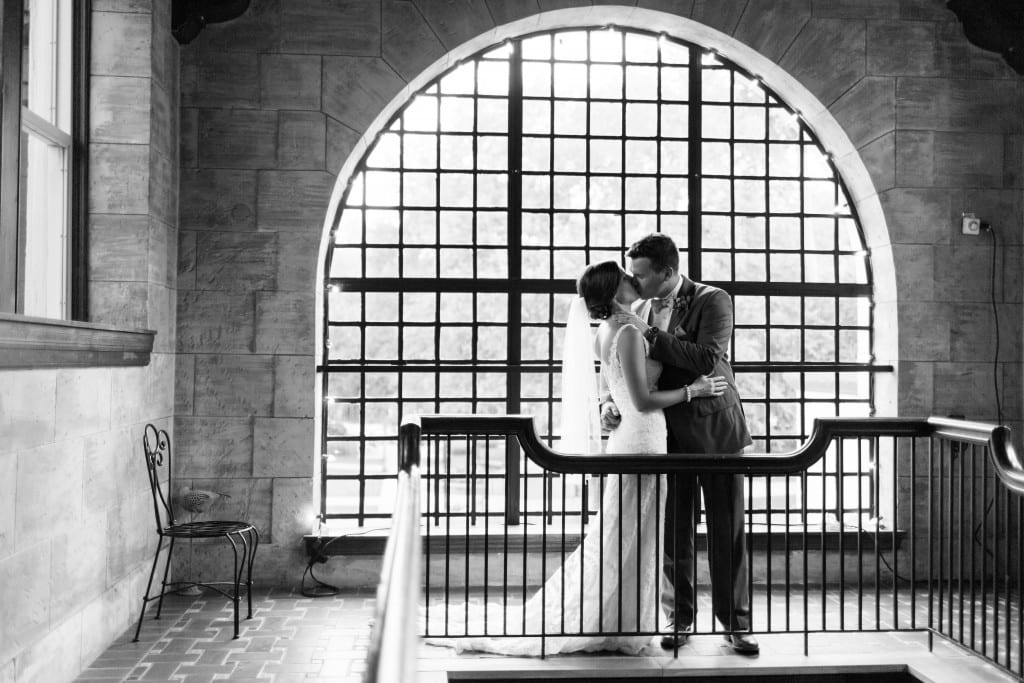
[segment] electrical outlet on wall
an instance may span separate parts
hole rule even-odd
[[[964,213],[962,216],[962,233],[966,235],[980,235],[981,219],[976,217],[973,213]]]

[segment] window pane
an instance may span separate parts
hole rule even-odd
[[[25,3],[22,48],[25,56],[22,67],[22,104],[33,113],[64,132],[71,132],[71,112],[70,79],[72,50],[64,48],[71,45],[71,3],[51,0],[30,0]]]
[[[15,311],[32,316],[51,318],[70,317],[70,276],[71,246],[70,207],[72,152],[71,122],[72,78],[72,3],[49,0],[28,0],[22,10],[21,40],[22,56],[20,75],[16,67],[6,67],[5,79],[21,83],[20,171],[18,178],[18,224],[2,227],[13,234],[20,257],[8,259],[12,276],[6,280],[15,294]],[[10,159],[18,159],[18,149],[11,149]]]
[[[24,240],[24,288],[23,311],[26,315],[50,318],[64,318],[68,316],[68,268],[69,240],[66,202],[68,182],[64,148],[47,142],[31,134],[23,134],[22,139],[24,153],[22,179],[23,211],[21,217]]]
[[[695,278],[738,291],[733,297],[735,327],[729,348],[755,449],[782,453],[799,447],[815,417],[869,413],[873,396],[870,371],[833,365],[871,362],[871,298],[848,285],[869,283],[866,252],[844,185],[812,133],[765,84],[709,52],[693,48],[699,60],[691,70],[691,47],[667,37],[618,29],[565,29],[489,48],[416,95],[400,115],[402,123],[379,137],[354,179],[337,229],[330,271],[342,278],[329,293],[328,369],[333,392],[358,409],[350,448],[331,441],[324,449],[349,464],[330,466],[355,480],[385,468],[384,443],[393,436],[399,416],[426,412],[533,415],[540,436],[550,442],[560,416],[558,379],[566,312],[583,266],[606,259],[624,263],[629,244],[658,230],[676,240],[685,272],[694,246]],[[750,487],[757,523],[788,521],[778,514],[770,521],[763,506],[786,503],[785,480],[758,478]],[[839,481],[821,478],[821,466],[809,488],[818,499],[836,500]],[[522,464],[532,477],[525,498],[538,510],[543,498],[537,466]],[[471,453],[463,442],[451,459],[457,473],[468,474]],[[382,487],[367,480],[365,505],[381,505]],[[690,81],[698,72],[703,100],[690,106]],[[489,457],[495,472],[505,464],[496,441]],[[509,130],[509,117],[521,104],[521,130]],[[700,206],[690,206],[691,183],[699,182]],[[469,508],[465,493],[451,502],[459,509]],[[407,277],[388,292],[386,279]],[[789,499],[804,504],[796,486]],[[511,61],[517,42],[522,60]],[[522,64],[521,79],[509,69]]]

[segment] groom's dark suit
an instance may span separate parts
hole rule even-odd
[[[723,375],[729,385],[722,396],[695,399],[691,402],[676,404],[665,409],[668,431],[668,452],[736,454],[751,443],[727,353],[733,326],[732,302],[728,294],[720,289],[684,278],[678,296],[689,305],[677,305],[672,312],[667,329],[650,334],[651,356],[664,364],[658,389],[675,389],[691,383],[700,375]],[[671,477],[666,502],[666,572],[675,592],[674,604],[666,605],[680,628],[694,624],[694,524],[703,488],[707,520],[713,613],[729,632],[750,630],[750,619],[744,532],[743,476],[715,474],[710,475],[682,475]],[[646,304],[639,312],[642,318],[648,315],[651,304]],[[671,562],[673,549],[676,555],[676,565]]]

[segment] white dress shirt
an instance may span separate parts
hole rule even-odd
[[[663,331],[667,331],[673,310],[672,306],[667,306],[659,312],[655,312],[653,305],[651,305],[647,323],[658,328]],[[677,297],[681,289],[683,282],[681,277],[676,285],[667,296],[670,297]],[[661,297],[655,297],[660,299]]]

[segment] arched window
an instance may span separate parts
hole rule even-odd
[[[682,267],[692,278],[722,287],[734,296],[735,322],[732,359],[757,451],[788,451],[804,440],[815,416],[868,415],[872,410],[872,287],[863,238],[852,204],[832,161],[800,116],[757,77],[701,46],[647,32],[603,27],[540,33],[504,42],[458,64],[412,97],[369,147],[345,192],[326,257],[322,365],[321,518],[365,525],[390,515],[397,429],[403,415],[439,413],[527,413],[535,416],[539,433],[549,437],[557,421],[562,328],[577,277],[588,262],[620,260],[631,242],[654,230],[669,234],[680,246]],[[753,508],[764,507],[765,492],[754,487]],[[822,493],[837,486],[821,471]]]

